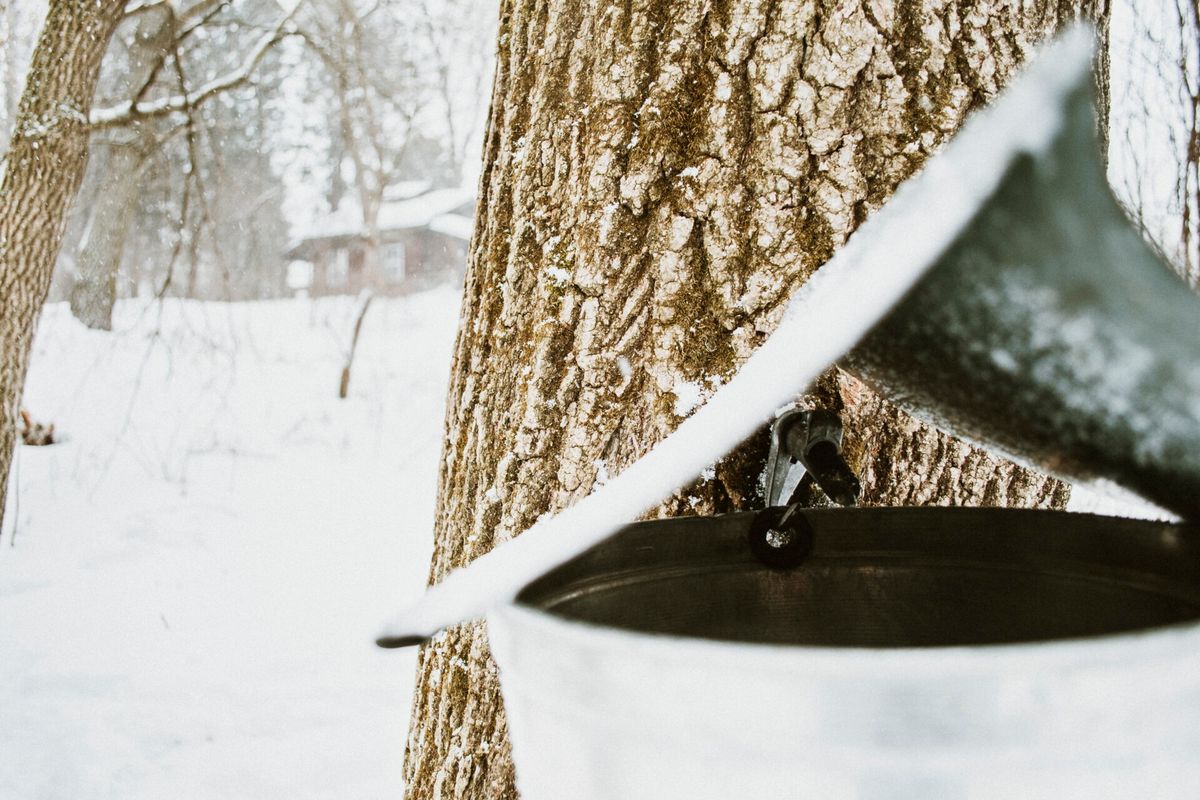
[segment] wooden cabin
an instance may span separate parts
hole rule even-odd
[[[313,230],[291,246],[287,254],[289,260],[309,264],[293,264],[289,270],[288,281],[290,288],[317,296],[357,293],[368,288],[378,293],[390,295],[403,294],[461,279],[465,267],[467,248],[473,224],[474,190],[465,188],[429,189],[406,198],[385,200],[379,215],[380,247],[374,270],[367,268],[365,229],[357,207],[345,204],[313,226]]]

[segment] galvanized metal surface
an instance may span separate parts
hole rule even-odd
[[[1185,518],[1200,519],[1200,300],[1149,247],[1120,210],[1110,190],[1096,137],[1092,87],[1088,81],[1070,93],[1061,112],[1066,118],[1055,141],[1044,153],[1019,155],[1010,162],[1001,185],[916,286],[841,363],[891,401],[943,429],[1073,481],[1103,479],[1125,486]]]
[[[809,511],[816,542],[809,562],[788,573],[755,563],[744,544],[751,514],[636,524],[527,587],[518,606],[498,609],[488,619],[499,665],[523,798],[961,798],[1200,798],[1200,531],[1193,527],[1048,512],[930,508]]]

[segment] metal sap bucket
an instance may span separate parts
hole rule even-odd
[[[1200,798],[1200,529],[1192,526],[1042,511],[926,508],[805,510],[814,533],[812,554],[793,570],[774,570],[755,560],[745,542],[754,513],[634,524],[525,587],[515,604],[489,614],[490,637],[500,671],[522,800],[768,798],[1156,798]]]

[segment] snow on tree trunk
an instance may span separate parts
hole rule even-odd
[[[86,166],[88,139],[87,119],[101,62],[110,38],[122,15],[125,0],[50,0],[44,25],[32,58],[0,184],[0,518],[4,508],[8,476],[16,435],[19,406],[37,317],[45,299],[63,235],[68,207],[78,188]]]
[[[448,408],[431,582],[521,532],[543,514],[564,508],[646,452],[735,370],[775,327],[790,294],[979,106],[1000,90],[1032,46],[1072,14],[1069,3],[844,0],[840,2],[659,0],[631,3],[503,1],[497,70]],[[409,798],[495,798],[515,796],[504,714],[483,626],[477,622],[443,633],[422,651],[405,765]],[[1068,493],[1062,484],[993,458],[910,420],[851,379],[830,374],[815,399],[845,406],[848,449],[862,477],[866,504],[973,504],[1062,506]],[[764,435],[748,442],[661,508],[663,514],[709,513],[754,507],[766,446]]]

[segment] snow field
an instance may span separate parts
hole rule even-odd
[[[401,299],[376,299],[366,316],[347,401],[335,397],[353,320],[354,298],[303,299],[239,304],[128,301],[119,306],[115,333],[88,332],[61,305],[47,306],[40,325],[24,403],[36,419],[54,422],[67,441],[48,448],[19,448],[0,547],[0,799],[334,798],[398,798],[415,653],[378,651],[372,640],[383,614],[418,597],[425,584],[449,355],[458,313],[458,291],[447,287]]]

